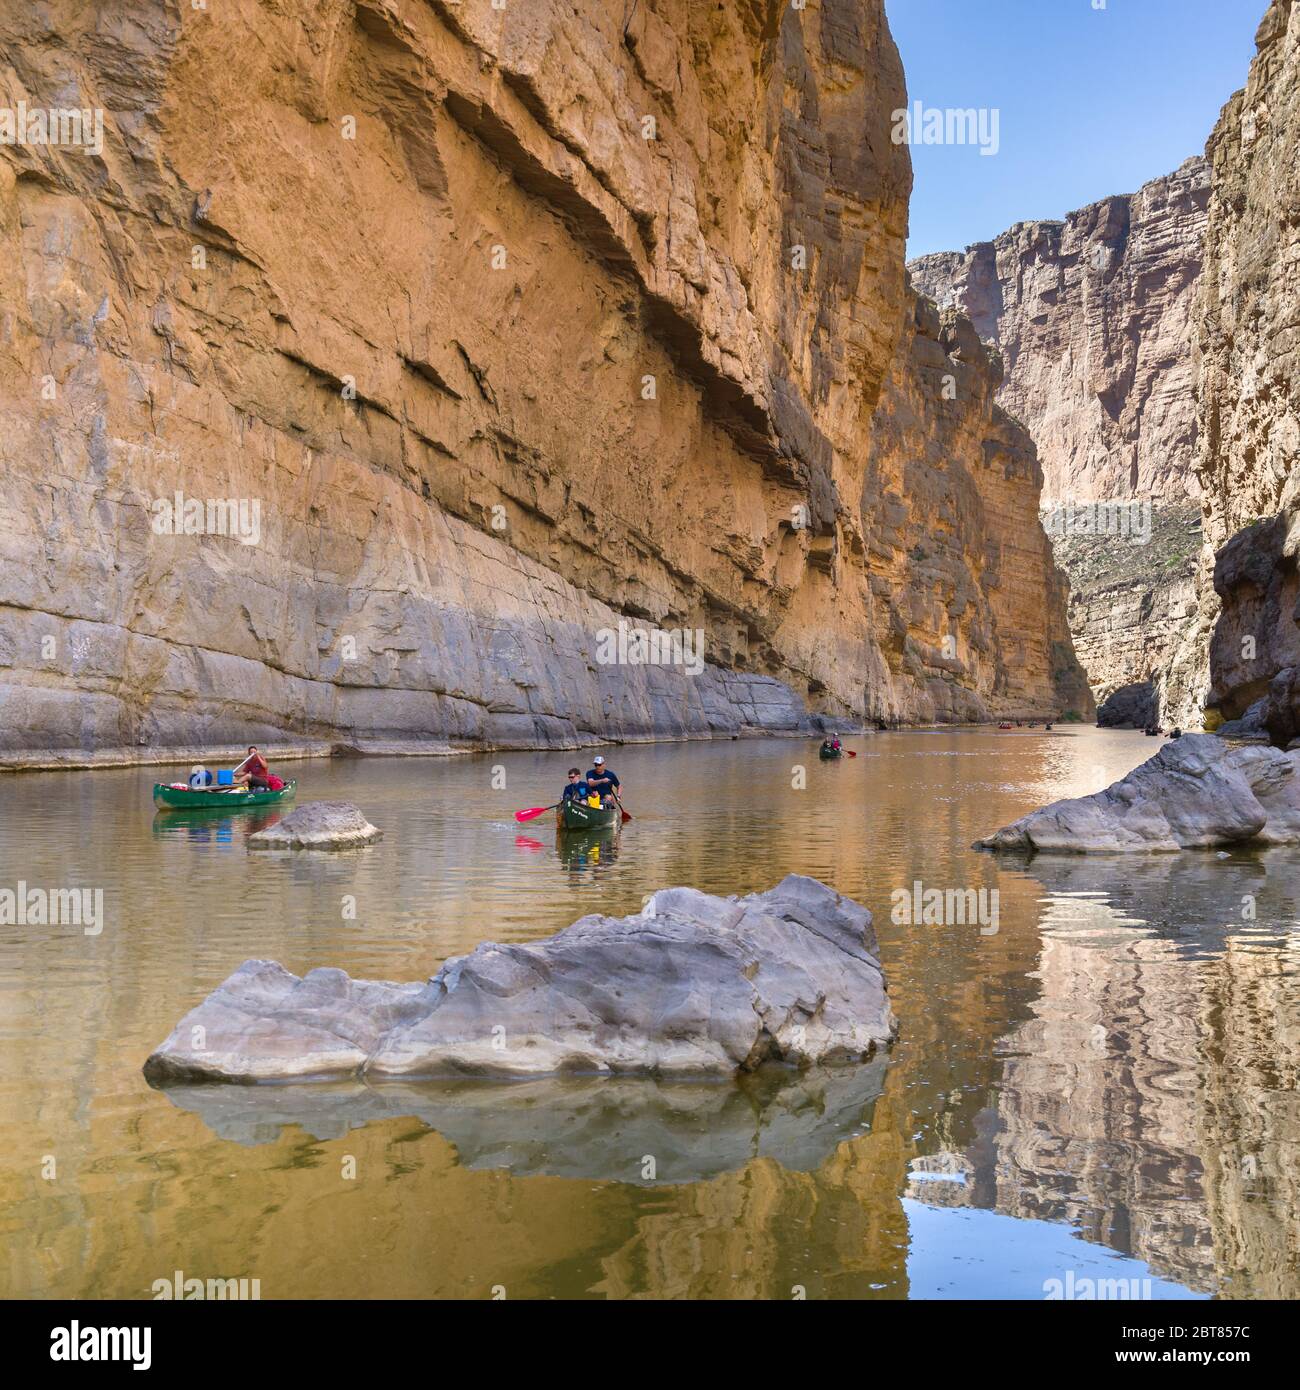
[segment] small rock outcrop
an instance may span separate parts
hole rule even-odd
[[[249,837],[247,842],[249,849],[318,850],[341,850],[369,845],[381,839],[384,832],[370,823],[359,809],[348,802],[309,802],[296,809],[280,821]]]
[[[792,875],[765,893],[727,900],[682,887],[657,892],[642,914],[620,919],[591,915],[543,941],[517,945],[482,944],[467,956],[452,958],[427,984],[357,981],[336,969],[314,969],[301,979],[274,962],[248,960],[184,1019],[144,1065],[149,1080],[238,1082],[476,1076],[523,1077],[563,1073],[655,1075],[735,1075],[770,1061],[799,1064],[867,1058],[896,1032],[869,911],[813,879]]]
[[[1234,746],[1212,735],[1190,734],[1165,745],[1155,756],[1113,785],[1094,795],[1055,802],[976,842],[975,848],[999,851],[1086,853],[1095,852],[1172,852],[1190,848],[1209,848],[1253,841],[1262,844],[1300,844],[1300,752],[1288,753],[1264,746]]]

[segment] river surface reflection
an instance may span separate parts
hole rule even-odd
[[[0,833],[0,885],[103,888],[106,924],[97,937],[72,927],[0,926],[0,1217],[6,1241],[0,1295],[146,1297],[159,1277],[259,1277],[263,1297],[490,1297],[729,1297],[1043,1297],[1052,1280],[1133,1279],[1152,1296],[1296,1297],[1300,1186],[1300,856],[1290,851],[1005,863],[969,850],[970,841],[1049,799],[1099,789],[1154,751],[1140,734],[1064,729],[887,733],[848,741],[860,757],[822,765],[814,743],[768,740],[608,749],[635,820],[619,835],[558,839],[548,816],[519,827],[510,811],[553,800],[575,755],[515,753],[452,759],[313,761],[294,765],[302,799],[350,799],[387,832],[380,845],[338,856],[248,854],[244,841],[277,811],[190,818],[153,812],[153,769],[8,777]],[[867,1068],[710,1086],[596,1082],[150,1090],[139,1066],[185,1011],[249,956],[391,980],[422,979],[481,940],[534,940],[589,912],[634,913],[648,893],[677,882],[724,894],[764,889],[792,870],[818,876],[873,909],[901,1038]],[[998,930],[891,922],[891,892],[915,883],[999,891]]]

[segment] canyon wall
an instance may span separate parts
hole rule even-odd
[[[1207,703],[1213,718],[1240,720],[1283,744],[1300,735],[1300,582],[1296,558],[1300,543],[1300,160],[1300,9],[1290,0],[1274,0],[1261,22],[1247,85],[1227,103],[1207,147],[1212,184],[1198,320],[1200,452],[1197,467],[1206,512],[1198,620],[1175,664],[1174,683],[1185,709]]]
[[[960,321],[919,313],[902,268],[911,164],[888,132],[905,87],[880,0],[833,0],[799,11],[778,0],[705,8],[677,0],[455,6],[443,0],[231,0],[215,8],[134,0],[105,11],[57,0],[0,15],[0,108],[103,111],[102,142],[0,141],[0,745],[10,765],[259,739],[504,746],[814,728],[813,715],[910,721],[1089,711],[1048,544],[1034,521],[1041,477],[1029,437],[992,402],[994,365]],[[702,634],[704,665],[610,662],[602,635],[622,623]],[[244,536],[221,535],[221,500],[243,505]]]
[[[983,344],[968,319],[952,310],[939,313],[928,300],[914,297],[914,332],[897,358],[871,426],[861,506],[869,527],[865,540],[872,591],[888,617],[881,639],[893,684],[917,691],[926,720],[979,720],[990,710],[1019,714],[1053,705],[1057,713],[1091,717],[1094,703],[1070,641],[1066,608],[1067,590],[1036,512],[1043,479],[1032,439],[994,400],[1003,375],[1000,359]]]
[[[1195,365],[1191,353],[1210,180],[1209,164],[1198,156],[1131,195],[1111,197],[1072,213],[1063,221],[1020,222],[990,242],[919,258],[908,267],[920,292],[968,314],[982,337],[1002,351],[1006,375],[997,400],[1027,426],[1037,445],[1046,481],[1044,502],[1059,561],[1070,577],[1070,628],[1104,718],[1159,718],[1164,709],[1164,672],[1195,618],[1194,576],[1200,543],[1196,447]],[[1070,510],[1105,499],[1128,506],[1135,529],[1114,512],[1096,518]]]

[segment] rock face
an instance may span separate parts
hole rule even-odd
[[[915,286],[942,306],[952,305],[969,315],[981,337],[1001,349],[1007,370],[998,400],[1028,427],[1038,447],[1045,478],[1045,504],[1113,498],[1178,501],[1197,494],[1193,471],[1197,431],[1194,365],[1187,351],[1199,281],[1210,179],[1207,161],[1194,156],[1173,173],[1144,185],[1137,193],[1106,198],[1057,221],[1020,222],[991,242],[920,258],[908,266]]]
[[[521,746],[808,727],[809,710],[908,719],[1061,709],[1077,676],[1052,596],[1057,580],[1028,520],[1039,499],[1030,442],[992,407],[964,351],[950,365],[931,324],[918,324],[902,271],[910,161],[889,130],[905,84],[880,0],[700,7],[683,0],[465,5],[409,0],[226,0],[221,13],[126,0],[108,17],[59,0],[0,16],[5,106],[86,106],[104,111],[102,147],[0,147],[0,502],[0,678],[3,750],[108,750],[313,739]],[[910,465],[875,439],[880,429],[900,448],[941,430],[954,446],[929,495],[981,504],[935,547],[936,519],[892,490]],[[700,637],[697,663],[635,664],[607,659],[619,623]],[[940,409],[925,384],[938,371],[974,386]]]
[[[1068,620],[1078,658],[1098,700],[1098,722],[1104,725],[1141,727],[1150,722],[1166,722],[1168,668],[1195,622],[1198,606],[1195,577],[1202,534],[1199,506],[1160,504],[1152,511],[1149,538],[1140,543],[1107,535],[1062,535],[1054,540],[1055,558],[1070,579]]]
[[[1300,537],[1300,228],[1294,214],[1300,194],[1300,10],[1289,0],[1273,0],[1259,28],[1247,86],[1227,103],[1207,147],[1212,177],[1198,333],[1200,450],[1197,466],[1205,507],[1205,545],[1201,560],[1198,625],[1180,654],[1174,677],[1184,709],[1196,709],[1204,698],[1216,716],[1234,720],[1259,698],[1270,699],[1269,723],[1279,736],[1297,726],[1296,679],[1280,675],[1300,662],[1296,561]]]
[[[469,955],[448,961],[427,984],[355,981],[339,970],[316,968],[300,979],[273,962],[247,961],[182,1021],[144,1066],[149,1079],[229,1081],[541,1075],[559,1073],[731,1075],[773,1060],[789,1063],[863,1059],[891,1040],[896,1027],[879,964],[870,912],[812,879],[791,875],[766,893],[726,900],[683,888],[661,890],[642,915],[618,920],[590,915],[545,941],[518,946],[482,945]]]
[[[914,284],[927,296],[968,313],[983,339],[999,348],[1007,367],[998,402],[1026,425],[1038,448],[1045,478],[1044,505],[1051,512],[1048,528],[1070,585],[1069,627],[1093,692],[1102,708],[1115,692],[1145,686],[1144,701],[1163,717],[1167,668],[1196,618],[1194,579],[1200,539],[1197,507],[1195,365],[1187,344],[1192,341],[1210,186],[1210,165],[1198,156],[1132,195],[1108,198],[1057,221],[1019,223],[993,241],[921,258],[909,265]],[[1103,500],[1118,500],[1147,508],[1141,540],[1092,536],[1063,509]]]
[[[1265,844],[1300,844],[1300,751],[1290,754],[1268,747],[1234,747],[1214,735],[1190,734],[1164,745],[1157,755],[1112,786],[1092,796],[1060,801],[1033,813],[977,843],[977,849],[1079,853],[1096,852],[1172,851],[1254,842]]]
[[[871,428],[861,514],[871,520],[864,538],[871,591],[887,618],[882,646],[893,689],[914,689],[909,714],[930,721],[981,720],[995,713],[1073,712],[1086,719],[1093,713],[1093,700],[1071,644],[1066,610],[1067,588],[1035,510],[1043,479],[1031,439],[993,399],[1001,380],[1001,360],[980,342],[969,321],[951,309],[939,315],[928,301],[914,297],[914,326],[909,351],[897,359]],[[975,459],[973,466],[953,468],[953,459]]]
[[[339,850],[369,845],[382,839],[383,831],[370,824],[360,810],[351,804],[342,802],[311,802],[299,807],[274,824],[250,836],[247,841],[248,849],[291,849]]]

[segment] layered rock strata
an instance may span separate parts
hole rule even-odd
[[[247,961],[185,1018],[145,1063],[149,1078],[235,1082],[473,1076],[521,1077],[561,1073],[731,1075],[774,1061],[797,1064],[867,1058],[896,1032],[868,910],[814,880],[792,874],[768,892],[726,900],[684,888],[661,890],[634,918],[585,917],[551,938],[525,945],[480,944],[469,956],[450,959],[426,985],[352,980],[340,970],[316,969],[299,979],[274,962]]]
[[[1054,221],[1020,222],[990,242],[976,243],[961,253],[937,253],[909,263],[912,281],[923,294],[968,314],[983,339],[999,347],[1007,368],[998,400],[1028,427],[1037,444],[1045,475],[1045,503],[1113,498],[1180,501],[1197,494],[1192,473],[1197,432],[1194,364],[1187,352],[1197,297],[1211,175],[1206,160],[1194,156],[1172,174],[1151,181],[1134,194],[1109,197]]]
[[[1300,733],[1300,636],[1295,555],[1300,547],[1300,220],[1300,9],[1290,0],[1273,0],[1260,25],[1247,86],[1227,103],[1206,149],[1213,173],[1198,332],[1200,449],[1197,469],[1204,498],[1205,544],[1201,559],[1199,623],[1179,656],[1174,678],[1185,710],[1207,703],[1214,718],[1237,719],[1261,699],[1266,702],[1258,722],[1282,743]]]
[[[939,408],[929,378],[971,374],[916,317],[902,271],[910,161],[888,134],[904,81],[879,0],[707,7],[672,1],[456,7],[438,0],[291,0],[272,9],[243,0],[206,10],[129,1],[108,15],[58,0],[1,17],[0,105],[101,112],[102,141],[0,146],[0,504],[0,677],[7,753],[98,752],[274,739],[501,746],[809,728],[811,713],[906,720],[1053,711],[1079,699],[1048,552],[1024,528],[1038,498],[1031,444],[976,388]],[[873,441],[881,429],[901,447],[940,428],[953,444],[932,487],[947,519],[893,490],[911,465]],[[609,659],[621,624],[669,633],[666,663]]]
[[[1202,536],[1202,522],[1198,505],[1163,503],[1151,510],[1151,526],[1129,536],[1065,534],[1054,539],[1055,556],[1070,581],[1068,620],[1076,651],[1098,702],[1098,722],[1104,726],[1142,727],[1163,721],[1167,708],[1168,670],[1198,613],[1195,574]]]
[[[1007,371],[997,400],[1029,429],[1039,450],[1057,558],[1070,578],[1070,629],[1094,694],[1103,707],[1117,691],[1124,694],[1109,710],[1111,722],[1128,722],[1131,712],[1148,706],[1159,719],[1165,710],[1165,672],[1195,618],[1194,581],[1198,544],[1184,544],[1200,489],[1194,468],[1197,442],[1195,363],[1191,353],[1210,185],[1210,165],[1198,156],[1131,195],[1113,196],[1072,213],[1064,220],[1019,223],[990,242],[920,258],[908,266],[915,285],[942,306],[951,305],[969,314],[981,336],[1001,350]],[[1081,505],[1114,500],[1132,508],[1141,526],[1126,526],[1123,545],[1093,537],[1100,527],[1058,523],[1085,518]]]

